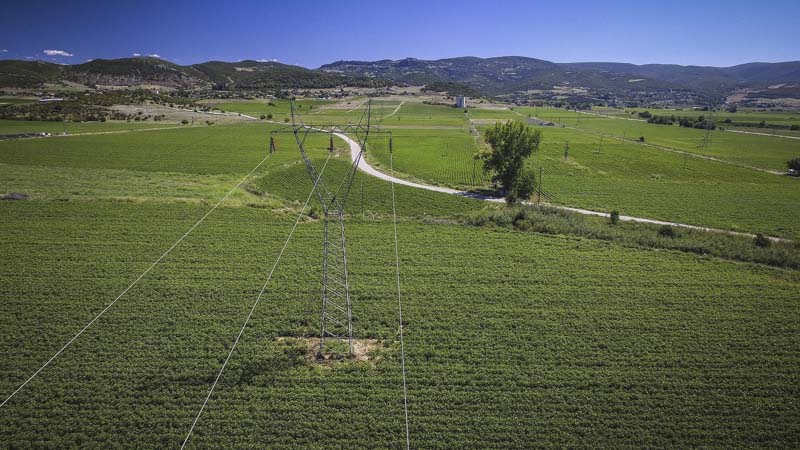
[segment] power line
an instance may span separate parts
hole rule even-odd
[[[253,305],[250,310],[248,315],[233,343],[226,358],[215,379],[204,401],[193,422],[181,447],[181,449],[185,448],[191,435],[226,367],[242,335],[265,291],[268,284],[284,253],[308,203],[315,192],[318,184],[327,165],[333,153],[329,153],[324,165],[320,171],[314,184],[290,231],[276,260]]]
[[[155,261],[111,302],[76,334],[69,340],[64,345],[24,382],[1,403],[0,407],[2,407],[7,403],[34,378],[64,351],[82,334],[102,316],[119,300],[159,263],[218,207],[268,159],[270,155],[268,155],[238,183],[201,218]]]
[[[406,442],[406,448],[410,450],[410,440],[408,410],[408,402],[405,361],[403,331],[403,324],[401,298],[400,271],[400,265],[398,244],[397,225],[396,206],[393,169],[393,153],[390,147],[390,173],[392,201],[394,236],[394,244],[396,268],[396,278],[399,320],[399,329],[401,352],[401,362],[403,385],[404,408],[405,418]]]

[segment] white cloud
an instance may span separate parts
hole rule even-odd
[[[63,50],[59,50],[45,49],[43,53],[49,56],[62,56],[69,57],[74,56],[74,55]]]
[[[146,55],[149,57],[156,58],[161,58],[161,56],[155,53],[151,54]]]
[[[271,58],[273,59],[256,59],[256,62],[277,62],[279,61],[275,58]]]
[[[9,51],[6,49],[0,49],[0,53],[6,53]]]
[[[133,53],[132,56],[135,57],[139,57],[142,55],[139,53]]]

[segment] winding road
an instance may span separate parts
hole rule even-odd
[[[496,203],[504,203],[504,198],[494,197],[471,192],[436,186],[409,181],[391,176],[376,169],[367,163],[362,155],[358,162],[358,169],[371,176],[400,185],[437,192],[471,198]],[[619,215],[619,220],[624,221],[660,225],[666,225],[688,229],[754,238],[755,234],[720,229],[682,223],[664,221],[632,216]],[[610,217],[609,213],[579,208],[548,204],[548,207],[580,214],[599,217]],[[360,144],[343,133],[333,133],[349,145],[351,161],[355,161],[361,151]],[[773,237],[768,238],[774,241],[789,241],[788,239]],[[528,205],[533,205],[533,202],[522,202]]]

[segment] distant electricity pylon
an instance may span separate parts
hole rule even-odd
[[[714,125],[714,120],[715,120],[713,108],[712,106],[709,106],[708,111],[708,115],[704,117],[705,119],[705,131],[703,139],[700,146],[701,148],[705,148],[709,146],[712,142],[712,132]]]
[[[371,110],[370,100],[358,124],[336,125],[308,125],[300,121],[292,100],[291,105],[291,125],[271,132],[270,147],[274,150],[274,133],[291,132],[294,137],[311,180],[316,183],[315,194],[322,208],[323,225],[322,298],[320,333],[320,350],[323,350],[329,340],[345,342],[351,355],[353,351],[352,307],[349,288],[347,251],[344,216],[348,198],[359,162],[363,156],[370,133],[382,133],[370,127]],[[329,187],[307,154],[306,139],[309,134],[327,134],[329,138],[328,152],[335,151],[333,137],[337,132],[353,136],[359,147],[359,151],[337,188]],[[391,132],[389,142],[391,152]]]

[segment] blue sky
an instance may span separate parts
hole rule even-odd
[[[341,59],[375,60],[411,57],[430,59],[460,56],[488,56],[520,55],[560,62],[599,61],[690,64],[724,66],[756,61],[774,62],[800,59],[800,1],[680,1],[489,1],[485,0],[362,2],[344,0],[320,1],[131,1],[24,1],[4,0],[0,17],[0,58],[36,59],[75,64],[94,58],[110,58],[154,54],[183,65],[211,60],[271,59],[312,68]]]

